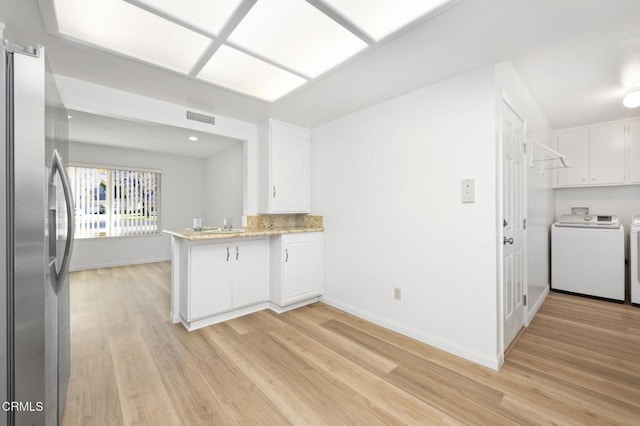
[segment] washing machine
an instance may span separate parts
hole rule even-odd
[[[640,215],[638,215],[633,217],[630,232],[630,297],[632,305],[640,306],[640,254],[638,249],[640,234]]]
[[[620,223],[618,215],[574,214],[563,214],[552,226],[552,279],[551,286],[553,290],[594,297],[621,302],[625,301],[625,239],[624,228]]]

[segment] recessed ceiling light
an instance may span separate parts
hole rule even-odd
[[[635,108],[640,106],[640,88],[636,88],[629,91],[628,91],[623,100],[623,105],[628,108]]]
[[[231,43],[309,77],[316,77],[368,47],[366,43],[308,3],[300,0],[260,0],[251,9],[231,34],[228,39]]]
[[[324,1],[346,17],[377,41],[383,38],[440,6],[451,0],[405,0],[401,1],[391,0],[326,0]]]
[[[123,1],[87,0],[54,0],[54,4],[59,32],[68,37],[176,71],[187,74],[209,45],[212,40],[195,32],[166,20],[135,6]]]
[[[69,119],[73,118],[73,116],[71,115],[67,115],[68,120]]]
[[[194,142],[198,141],[198,138],[195,136],[190,136],[189,135],[188,140]]]
[[[128,0],[133,2],[142,4],[174,17],[183,22],[213,35],[218,35],[221,30],[241,2],[240,0],[191,0],[187,1],[165,0]]]
[[[304,84],[306,80],[302,78],[230,47],[222,45],[196,77],[216,84],[252,96],[272,102]]]

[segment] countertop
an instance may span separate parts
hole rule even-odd
[[[295,233],[314,232],[324,232],[324,227],[272,227],[272,228],[261,230],[246,229],[242,232],[219,232],[195,231],[191,228],[170,229],[166,229],[161,232],[177,237],[192,241],[196,241],[214,239],[218,239],[237,238],[263,236],[278,235]]]

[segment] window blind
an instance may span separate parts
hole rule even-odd
[[[160,192],[160,173],[153,171],[118,169],[99,166],[93,167],[69,166],[69,176],[74,196],[75,208],[76,238],[144,235],[155,234],[159,232]]]

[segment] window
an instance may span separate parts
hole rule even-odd
[[[90,166],[78,165],[69,167],[69,176],[74,198],[75,210],[75,238],[82,238],[157,234],[159,230],[160,192],[160,171],[120,169],[103,166]]]

